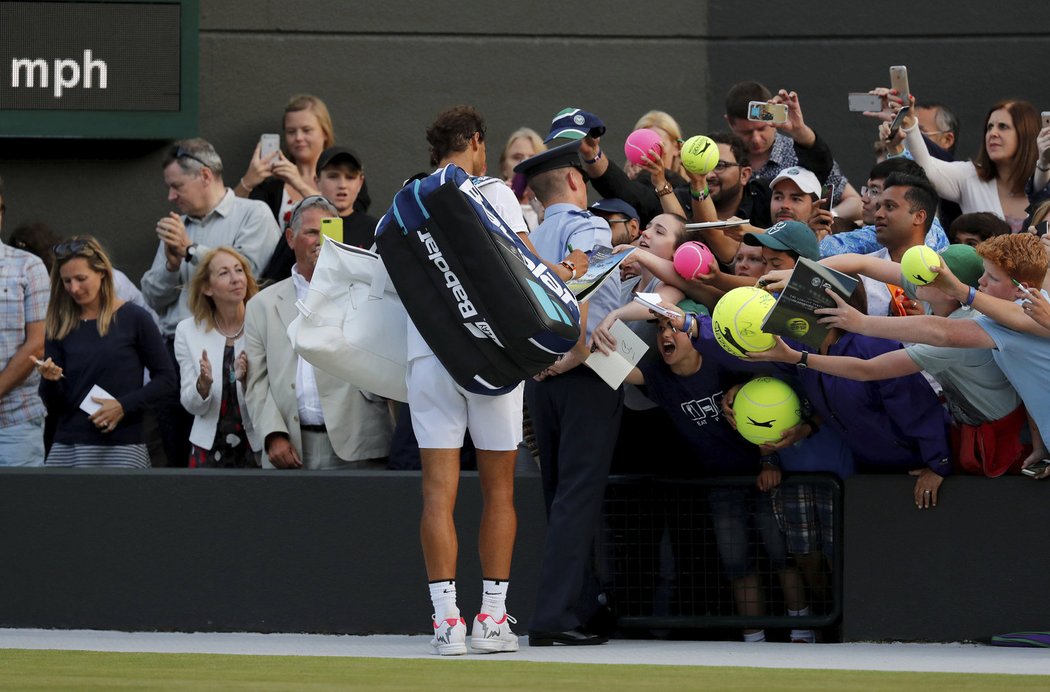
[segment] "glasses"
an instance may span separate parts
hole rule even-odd
[[[925,131],[920,128],[920,133],[928,137],[941,134],[945,134],[951,131],[946,130],[934,131]]]
[[[199,163],[206,168],[212,168],[196,155],[181,146],[177,146],[174,151],[173,156],[175,159],[184,158],[189,158]]]
[[[713,170],[720,173],[732,167],[738,167],[742,164],[722,161],[719,161],[715,166]]]
[[[866,197],[870,199],[876,198],[880,195],[882,191],[880,188],[871,186],[861,186],[860,193],[861,197]]]
[[[53,251],[56,258],[60,260],[77,254],[84,250],[88,245],[88,241],[83,239],[72,239],[53,246]]]
[[[622,223],[627,224],[632,220],[630,219],[621,218],[618,218],[614,219],[607,219],[608,224],[617,223]]]
[[[302,199],[292,210],[287,217],[286,228],[291,227],[294,221],[305,209],[316,206],[322,208],[338,217],[338,213],[334,206],[324,196],[318,195],[311,195]]]

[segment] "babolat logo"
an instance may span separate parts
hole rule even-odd
[[[490,325],[485,321],[476,321],[472,323],[464,323],[464,326],[477,338],[486,338],[491,340],[503,349],[503,344],[494,333]]]
[[[431,234],[420,231],[416,231],[418,238],[424,245],[428,253],[428,258],[443,275],[446,287],[450,289],[455,300],[462,317],[467,318],[477,315],[477,311],[474,307],[456,274],[452,272],[440,249]]]

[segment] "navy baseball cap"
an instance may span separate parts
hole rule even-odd
[[[582,165],[579,158],[580,139],[576,139],[549,149],[524,160],[518,163],[512,170],[516,173],[522,173],[528,178],[544,172],[561,168],[576,167],[583,173]]]
[[[590,211],[594,212],[622,214],[639,222],[640,218],[638,213],[632,205],[618,198],[604,198],[589,206]]]
[[[587,136],[599,137],[605,133],[606,128],[603,122],[594,114],[576,108],[568,107],[556,114],[551,123],[550,130],[544,142],[549,143],[556,139],[577,140]]]
[[[360,157],[356,153],[349,149],[344,147],[335,146],[324,150],[321,154],[316,165],[316,173],[319,175],[322,170],[333,163],[346,162],[350,164],[353,169],[360,170],[363,168]]]
[[[790,220],[780,222],[772,226],[763,233],[744,233],[743,243],[753,246],[764,246],[777,251],[792,251],[800,256],[818,262],[820,258],[819,244],[814,233],[809,226],[798,221]]]

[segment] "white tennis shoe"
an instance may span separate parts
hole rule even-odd
[[[461,617],[439,620],[433,615],[434,638],[430,642],[435,653],[443,656],[460,655],[468,653],[466,642],[466,629],[465,620]]]
[[[476,652],[483,653],[512,652],[519,649],[518,638],[511,629],[510,624],[516,624],[516,620],[507,613],[498,621],[494,619],[492,615],[485,613],[479,613],[474,619],[471,631],[470,648]]]

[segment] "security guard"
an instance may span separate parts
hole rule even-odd
[[[538,603],[530,625],[530,646],[602,644],[607,638],[582,630],[582,625],[597,608],[597,590],[592,568],[594,540],[622,410],[623,388],[612,389],[583,363],[587,356],[591,331],[609,311],[619,306],[620,288],[617,272],[581,305],[581,320],[586,326],[576,347],[526,385],[526,398],[537,435],[548,522],[543,559],[540,570]],[[530,236],[540,256],[554,262],[576,249],[590,252],[599,246],[611,247],[611,231],[607,221],[587,211],[587,182],[579,157],[579,140],[554,147],[520,163],[514,170],[524,174],[537,198],[545,207],[544,221]]]

